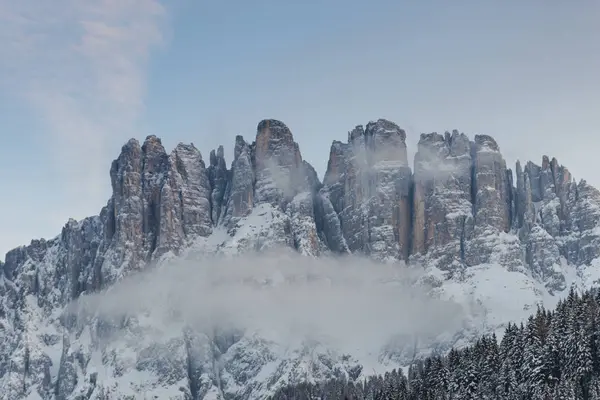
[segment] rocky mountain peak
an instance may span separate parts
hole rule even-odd
[[[301,162],[301,157],[298,146],[295,142],[291,131],[283,122],[272,119],[268,119],[260,121],[257,127],[255,151],[256,164],[258,169],[268,167],[267,163],[274,162],[281,167],[298,167]]]
[[[186,152],[189,153],[196,153],[200,154],[201,153],[199,149],[192,143],[187,144],[180,141],[172,151],[171,154]],[[199,158],[202,158],[201,154]]]
[[[421,133],[420,138],[418,144],[418,151],[425,152],[429,150],[441,150],[448,147],[450,143],[451,139],[451,134],[443,135],[436,132],[429,133]]]
[[[364,140],[365,131],[363,125],[357,125],[352,130],[348,132],[348,139],[347,143],[349,144],[354,142],[356,140]]]
[[[254,157],[256,172],[256,199],[257,203],[267,202],[273,204],[280,204],[288,202],[298,193],[307,190],[305,172],[302,166],[302,159],[298,145],[295,141],[289,128],[281,121],[270,119],[261,121],[257,128],[256,141],[254,145]]]
[[[253,151],[251,147],[240,134],[235,137],[234,159],[230,171],[231,178],[222,182],[224,185],[224,189],[220,214],[223,216],[223,222],[231,231],[239,219],[248,215],[254,206],[254,192],[255,174],[253,158]],[[213,210],[220,205],[213,202]],[[220,188],[216,187],[213,189],[220,193]]]
[[[257,143],[264,134],[268,136],[264,139],[268,141],[273,140],[275,141],[282,140],[289,143],[293,143],[293,136],[286,124],[281,121],[274,119],[264,119],[259,122],[257,126],[257,132],[256,137]]]
[[[372,153],[373,159],[370,163],[387,162],[397,162],[408,167],[408,161],[406,141],[406,135],[405,131],[392,122],[384,119],[380,119],[375,122],[372,121],[367,124],[365,132],[366,139],[366,146],[370,147]]]
[[[478,134],[474,136],[474,141],[478,147],[478,151],[482,151],[499,152],[500,149],[495,139],[488,135]]]
[[[224,153],[224,149],[222,145],[221,144],[215,152],[214,148],[210,153],[210,165],[215,167],[219,165],[221,162],[225,163]]]
[[[433,258],[438,254],[441,266],[459,265],[465,262],[465,242],[472,233],[474,225],[473,212],[473,178],[472,144],[466,136],[455,131],[451,134],[447,133],[443,135],[436,133],[421,134],[414,162],[413,221],[412,254],[417,255],[431,253]]]
[[[344,154],[347,148],[345,144],[340,141],[333,141],[330,149],[326,172],[325,171],[324,182],[326,185],[327,183],[332,184],[338,180],[340,176],[344,171]]]
[[[408,256],[410,237],[410,207],[411,173],[407,163],[406,137],[405,132],[392,122],[382,119],[368,123],[366,129],[359,125],[349,132],[347,145],[337,141],[332,142],[327,170],[324,180],[324,186],[321,191],[327,208],[334,210],[339,216],[340,233],[327,232],[327,241],[336,243],[335,247],[354,252],[363,252],[379,259],[402,258]]]
[[[408,165],[406,149],[406,132],[393,122],[383,119],[379,119],[376,121],[371,121],[367,123],[366,128],[362,125],[358,125],[348,133],[348,144],[353,145],[356,153],[358,148],[362,146],[367,152],[364,156],[369,158],[368,164],[372,164],[381,161],[394,161],[403,163]]]
[[[575,184],[569,171],[555,159],[543,155],[541,165],[517,162],[514,183],[513,173],[506,165],[494,137],[478,134],[471,139],[457,130],[421,134],[414,162],[414,173],[408,165],[405,131],[389,120],[379,119],[357,126],[348,133],[348,143],[334,141],[331,146],[327,170],[322,184],[311,165],[304,161],[291,131],[281,120],[267,119],[258,122],[255,142],[248,144],[241,135],[235,137],[234,160],[228,170],[222,145],[211,151],[208,167],[195,145],[179,143],[168,155],[158,137],[150,134],[141,145],[136,139],[129,140],[111,167],[112,197],[98,218],[102,233],[89,275],[98,286],[167,252],[176,252],[196,237],[208,237],[216,227],[223,226],[233,235],[239,222],[261,204],[268,204],[285,213],[300,213],[310,220],[319,239],[311,251],[323,246],[335,251],[361,252],[382,259],[435,257],[440,267],[477,265],[493,256],[478,244],[485,236],[517,231],[525,246],[525,260],[533,260],[531,232],[541,228],[554,240],[593,225],[576,213],[595,218],[595,207],[580,204],[585,196],[595,205],[596,192],[583,183]],[[555,253],[577,263],[591,259],[563,241]],[[103,275],[103,266],[115,264],[124,267],[116,276]],[[80,230],[83,225],[71,221],[64,229],[69,232]],[[300,208],[300,200],[308,202]]]
[[[121,171],[127,170],[131,171],[135,171],[139,174],[141,166],[142,151],[139,142],[135,139],[130,139],[122,148],[119,157],[112,162],[110,173],[112,186],[113,190],[113,194],[122,193],[123,187],[123,183],[119,181],[123,174]]]
[[[270,119],[259,122],[254,143],[248,143],[241,134],[235,137],[234,157],[228,169],[222,145],[211,151],[207,164],[196,146],[180,143],[168,154],[157,136],[148,136],[141,145],[135,138],[128,141],[110,167],[112,195],[98,215],[79,221],[69,220],[56,238],[36,241],[8,252],[0,285],[0,327],[10,334],[0,349],[0,385],[11,399],[23,399],[35,391],[45,400],[48,393],[60,393],[59,398],[76,398],[76,391],[113,390],[87,369],[91,350],[74,346],[82,331],[70,332],[71,326],[57,316],[69,301],[112,285],[116,281],[169,254],[176,255],[194,246],[211,253],[255,251],[278,245],[288,246],[307,256],[318,256],[326,252],[363,254],[377,260],[418,264],[448,279],[466,279],[470,273],[490,265],[525,274],[551,293],[565,290],[567,283],[565,268],[582,268],[600,258],[600,192],[583,181],[576,183],[567,168],[559,164],[556,158],[542,157],[541,164],[516,162],[515,173],[508,168],[494,137],[476,134],[472,139],[458,131],[421,134],[412,170],[408,163],[405,131],[392,122],[381,118],[348,131],[348,142],[332,141],[325,177],[321,183],[312,165],[304,161],[290,129],[281,121]],[[192,367],[201,361],[188,334],[174,341],[178,352],[171,352],[177,382],[187,381],[195,394],[212,387],[215,377],[204,379]],[[137,368],[164,377],[154,364],[124,361],[115,352],[98,357],[99,363],[112,365],[115,376]],[[254,370],[237,374],[229,359],[229,380],[219,390],[242,387]],[[156,349],[136,343],[138,361]],[[103,337],[102,326],[90,325],[87,332],[94,337]],[[37,326],[49,321],[54,333],[37,330]],[[210,354],[226,354],[228,349],[211,348]],[[212,375],[216,360],[204,373]],[[259,365],[262,361],[247,357]]]
[[[236,135],[235,139],[234,152],[234,160],[236,160],[242,152],[248,148],[249,144],[245,141],[243,136],[241,135]]]

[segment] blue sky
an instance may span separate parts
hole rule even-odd
[[[577,176],[600,186],[597,130],[600,125],[600,3],[593,0],[570,2],[556,0],[452,1],[282,1],[220,1],[96,0],[92,2],[61,0],[50,3],[39,0],[0,0],[0,172],[3,184],[0,199],[0,254],[33,238],[55,236],[69,217],[78,219],[98,212],[110,195],[109,166],[129,137],[160,136],[168,150],[180,142],[194,142],[205,156],[219,144],[224,144],[229,163],[236,133],[252,139],[260,118],[281,118],[291,128],[304,156],[323,175],[332,139],[344,140],[351,127],[385,116],[407,129],[410,154],[415,151],[418,133],[456,128],[468,134],[487,133],[496,137],[510,165],[517,159],[540,161],[542,154],[555,156]]]

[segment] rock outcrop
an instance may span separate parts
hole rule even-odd
[[[224,206],[223,202],[224,200],[228,182],[230,179],[230,175],[226,165],[223,146],[220,145],[216,153],[213,149],[210,154],[210,165],[208,168],[208,176],[211,189],[211,220],[214,226],[216,225],[220,219],[222,210]]]
[[[37,240],[9,252],[1,265],[0,299],[0,375],[1,399],[23,399],[35,393],[43,399],[112,398],[120,393],[88,368],[90,351],[82,343],[81,336],[87,334],[95,347],[118,323],[95,320],[84,326],[62,318],[60,311],[74,298],[111,287],[112,283],[167,256],[200,244],[204,252],[259,250],[278,245],[289,246],[306,255],[317,256],[325,252],[360,253],[381,261],[407,260],[455,277],[468,274],[469,268],[493,263],[532,276],[553,292],[566,288],[565,267],[587,266],[600,257],[600,192],[583,181],[576,183],[567,169],[545,155],[540,165],[517,163],[513,177],[494,138],[478,134],[471,140],[459,131],[421,134],[412,172],[408,162],[405,130],[382,118],[349,131],[347,142],[333,141],[323,184],[312,166],[304,160],[289,128],[279,120],[260,121],[252,144],[237,135],[231,167],[227,167],[222,146],[210,152],[208,167],[195,145],[179,144],[169,155],[158,138],[150,135],[142,144],[131,138],[111,167],[112,196],[98,216],[67,222],[59,236],[49,240]],[[235,371],[235,357],[249,360],[254,356],[245,352],[242,340],[264,349],[264,357],[271,357],[265,344],[246,338],[223,336],[208,338],[188,332],[149,347],[142,343],[132,344],[137,356],[135,367],[138,371],[152,371],[165,379],[152,385],[183,385],[181,398],[196,399],[218,386],[206,378],[208,370],[216,367],[197,354],[216,354]],[[129,368],[116,347],[103,349],[103,361],[116,369]],[[139,322],[131,320],[119,328],[138,333]],[[247,378],[241,371],[234,384],[242,386]],[[155,354],[171,361],[157,365]]]
[[[223,201],[225,205],[225,209],[223,213],[223,219],[225,226],[232,230],[239,219],[248,215],[251,211],[254,205],[254,191],[255,173],[252,161],[252,150],[249,144],[244,140],[242,136],[238,135],[235,142],[234,160],[231,169],[231,179],[227,182]]]
[[[412,253],[417,257],[427,254],[439,260],[440,265],[446,266],[459,265],[464,262],[465,242],[471,238],[474,227],[473,208],[473,176],[472,144],[466,136],[456,131],[447,132],[443,135],[436,133],[422,134],[415,157],[413,209],[413,232]]]
[[[294,140],[291,132],[287,126],[278,120],[264,120],[258,124],[253,156],[255,164],[256,177],[255,190],[257,203],[267,203],[284,208],[296,194],[308,190],[307,179],[298,145]]]
[[[330,157],[321,195],[324,200],[323,208],[329,211],[332,207],[339,216],[341,235],[337,230],[337,223],[322,223],[331,226],[326,234],[328,242],[336,243],[335,247],[354,252],[359,251],[368,254],[377,259],[405,259],[409,253],[411,228],[411,204],[410,200],[411,182],[411,172],[408,164],[405,132],[392,122],[381,119],[376,122],[370,122],[365,128],[358,126],[348,134],[348,143],[334,142],[331,147]]]

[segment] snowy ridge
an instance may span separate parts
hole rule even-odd
[[[588,288],[598,283],[600,271],[600,192],[583,182],[576,183],[556,159],[542,158],[542,165],[517,164],[515,174],[507,168],[496,142],[490,136],[476,135],[473,141],[460,132],[422,134],[413,172],[408,165],[404,131],[390,121],[378,120],[351,130],[347,143],[333,142],[323,184],[303,158],[290,130],[281,121],[269,120],[259,122],[255,141],[249,143],[238,135],[230,170],[226,166],[222,147],[211,152],[208,166],[195,146],[180,144],[168,155],[158,138],[150,135],[142,145],[132,138],[111,166],[112,196],[98,216],[68,222],[56,239],[35,241],[8,253],[0,281],[0,399],[124,399],[144,396],[175,399],[262,399],[286,384],[306,380],[315,382],[341,375],[353,380],[408,364],[415,358],[466,344],[483,332],[501,332],[506,323],[524,320],[539,303],[551,307],[573,287]]]

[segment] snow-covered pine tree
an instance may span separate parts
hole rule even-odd
[[[508,324],[499,345],[495,336],[484,336],[471,346],[450,350],[446,357],[437,355],[415,360],[409,369],[408,378],[399,369],[380,376],[362,378],[357,382],[340,378],[321,385],[298,384],[291,388],[282,388],[272,399],[284,399],[307,400],[319,399],[338,400],[344,399],[392,400],[464,400],[468,399],[499,400],[600,400],[600,291],[595,290],[581,294],[572,289],[565,301],[560,301],[553,312],[540,308],[528,320],[526,324]]]

